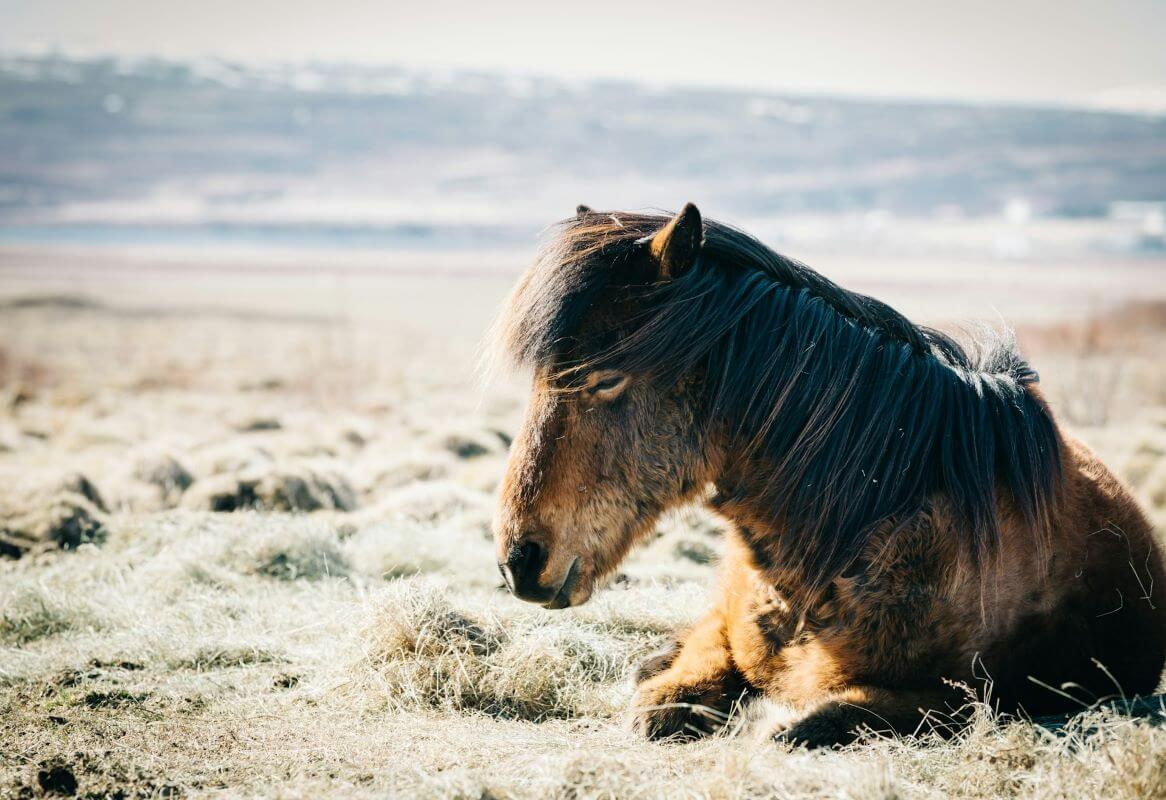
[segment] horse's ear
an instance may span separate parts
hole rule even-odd
[[[576,208],[576,215],[581,217],[591,213],[593,213],[591,207],[586,205],[580,204]]]
[[[703,225],[700,213],[694,204],[688,202],[680,212],[655,234],[647,240],[650,254],[659,266],[659,279],[666,280],[678,277],[690,268],[695,262],[703,242]]]

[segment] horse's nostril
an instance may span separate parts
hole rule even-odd
[[[524,576],[533,568],[541,569],[544,553],[543,547],[538,543],[532,540],[527,540],[511,550],[509,564],[516,575]]]
[[[539,591],[538,579],[546,562],[546,549],[536,541],[527,539],[516,543],[509,550],[506,563],[502,567],[503,574],[512,592],[520,596]]]

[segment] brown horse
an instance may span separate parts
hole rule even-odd
[[[960,684],[987,689],[1000,710],[1033,714],[1075,709],[1105,696],[1153,692],[1166,662],[1166,580],[1161,552],[1129,492],[1086,447],[1059,429],[1037,387],[1037,376],[1006,338],[966,348],[944,334],[913,324],[883,303],[846,290],[729,226],[708,222],[690,205],[674,217],[578,210],[516,287],[499,325],[498,340],[514,361],[535,369],[529,411],[512,451],[495,528],[500,570],[514,595],[555,609],[582,604],[665,510],[701,498],[731,523],[714,607],[670,649],[641,666],[633,713],[640,731],[653,738],[698,736],[716,730],[744,697],[761,693],[792,705],[801,714],[774,737],[814,747],[847,743],[864,728],[911,734],[928,720],[959,725]]]

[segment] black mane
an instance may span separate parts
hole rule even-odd
[[[967,348],[943,333],[914,324],[883,302],[843,289],[801,263],[773,252],[748,234],[717,222],[705,221],[705,241],[695,266],[674,280],[635,288],[644,311],[616,344],[587,362],[674,381],[697,369],[707,376],[709,418],[727,425],[736,456],[775,465],[762,484],[782,530],[782,548],[803,570],[810,585],[831,580],[859,555],[878,526],[908,518],[937,493],[944,493],[965,523],[961,528],[968,553],[978,559],[992,552],[999,538],[998,490],[1004,489],[1041,544],[1062,472],[1059,434],[1043,402],[1026,388],[1038,376],[1017,353],[1012,337],[995,337]],[[658,215],[585,213],[569,221],[517,287],[499,335],[513,360],[567,372],[585,365],[563,361],[564,347],[600,294],[643,257],[641,241],[669,220]]]

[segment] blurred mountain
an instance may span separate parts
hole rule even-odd
[[[580,82],[458,71],[442,72],[326,64],[249,66],[219,61],[183,62],[0,54],[0,226],[305,226],[328,230],[387,230],[422,240],[438,231],[475,241],[523,237],[585,202],[599,208],[675,207],[692,198],[722,217],[745,221],[792,215],[867,213],[947,220],[1019,214],[1041,217],[1091,218],[1105,216],[1114,203],[1166,200],[1166,116],[1060,108],[1034,108],[788,96],[731,90],[654,87],[614,82]]]

